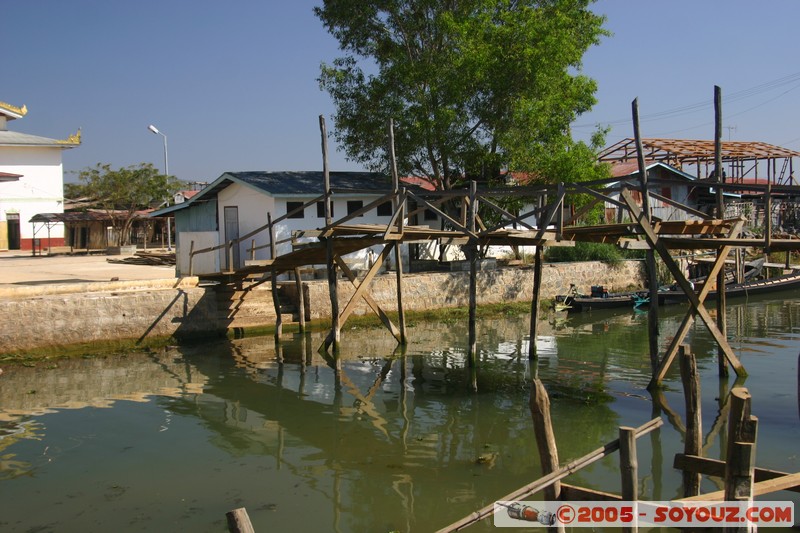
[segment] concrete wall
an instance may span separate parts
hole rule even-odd
[[[173,336],[187,338],[223,333],[231,326],[267,326],[275,323],[275,314],[269,285],[265,284],[250,292],[235,315],[228,312],[230,297],[212,286],[200,286],[196,277],[179,279],[132,282],[110,282],[18,287],[0,290],[0,354],[42,347],[123,339],[143,339],[160,336]],[[541,297],[549,298],[566,291],[571,283],[575,283],[580,291],[588,292],[591,285],[604,285],[612,291],[625,289],[632,285],[642,286],[642,262],[630,261],[615,267],[593,262],[548,264],[544,266]],[[468,305],[468,272],[463,272],[407,274],[403,279],[403,301],[406,310],[424,310]],[[478,304],[498,303],[512,301],[531,301],[533,274],[532,268],[505,268],[478,273]],[[330,317],[330,305],[327,280],[303,281],[307,319],[320,319]],[[395,274],[389,273],[375,278],[370,288],[370,295],[388,312],[396,309]],[[355,290],[349,282],[339,280],[340,310]],[[290,297],[295,288],[294,282],[283,284],[283,293]],[[362,302],[354,312],[361,315],[369,311]]]

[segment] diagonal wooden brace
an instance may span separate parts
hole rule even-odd
[[[624,189],[621,194],[631,213],[642,230],[649,245],[656,250],[681,289],[686,295],[690,303],[692,312],[700,316],[709,331],[718,345],[722,350],[731,365],[738,376],[745,376],[746,372],[733,351],[727,340],[718,328],[715,322],[708,312],[679,267],[671,256],[669,250],[658,237],[651,225],[647,222],[641,209],[631,197],[629,190]]]
[[[385,260],[387,258],[393,247],[387,245],[378,256],[375,262],[365,276],[364,280],[358,285],[356,277],[345,263],[340,256],[335,256],[335,261],[354,286],[356,290],[342,312],[340,313],[339,318],[340,327],[342,327],[362,297],[366,302],[378,315],[395,338],[400,342],[400,332],[389,319],[387,315],[383,312],[371,296],[366,291]],[[333,335],[331,331],[328,335],[319,350],[327,352],[333,341]]]
[[[661,382],[672,363],[695,317],[694,311],[690,308],[687,312],[666,353],[653,376],[648,388],[660,386]],[[706,279],[710,280],[716,278],[717,274],[721,271],[728,256],[733,247],[729,246],[723,246],[720,250],[711,270]],[[710,283],[705,283],[701,289],[697,296],[699,302],[703,303],[712,286]],[[735,223],[730,232],[728,238],[736,238],[741,231],[744,221],[739,220]]]

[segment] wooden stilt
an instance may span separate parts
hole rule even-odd
[[[389,119],[388,126],[390,165],[392,177],[393,191],[393,212],[399,212],[398,228],[402,235],[404,214],[402,209],[398,211],[398,208],[403,207],[398,204],[398,197],[400,193],[399,178],[397,167],[395,151],[393,119]],[[400,243],[394,243],[396,267],[396,287],[398,314],[398,319],[400,331],[400,337],[399,341],[403,346],[407,343],[405,319],[402,296],[402,283],[403,267],[402,263]],[[403,193],[403,206],[405,203],[405,196]],[[387,232],[391,229],[387,226]]]
[[[396,266],[396,292],[398,316],[398,320],[400,337],[399,341],[401,345],[407,345],[407,340],[405,318],[403,305],[402,290],[403,282],[402,284],[403,270],[400,242],[396,242],[394,246]]]
[[[720,87],[714,86],[715,128],[715,175],[717,186],[715,191],[716,201],[716,219],[724,219],[724,199],[722,185],[724,181],[723,177],[724,171],[722,165],[722,100]],[[726,280],[724,268],[717,275],[716,279],[717,291],[716,305],[717,315],[717,328],[723,336],[727,337],[726,302]],[[719,376],[724,377],[728,376],[728,368],[723,348],[719,345],[717,359]]]
[[[725,465],[725,481],[724,496],[726,501],[737,501],[750,502],[754,496],[754,481],[757,427],[758,419],[750,414],[751,404],[751,396],[745,387],[735,387],[731,392],[731,407],[727,442],[728,446]],[[741,525],[726,527],[725,532],[742,532],[754,530],[752,524],[742,523]]]
[[[540,303],[540,291],[542,282],[543,258],[543,246],[541,243],[536,245],[534,267],[534,278],[532,292],[531,311],[529,341],[529,349],[528,358],[532,360],[538,357],[536,346],[536,341],[538,333],[538,319]]]
[[[477,365],[476,341],[476,316],[477,268],[478,254],[477,243],[472,238],[465,250],[470,263],[469,284],[469,310],[468,357],[469,365],[473,367]],[[476,196],[477,186],[475,181],[470,181],[469,203],[469,230],[474,233],[477,213],[477,200]]]
[[[686,345],[681,345],[680,350],[680,369],[684,392],[686,416],[686,431],[684,439],[684,454],[691,455],[702,455],[702,426],[700,397],[700,383],[695,356]],[[701,478],[700,474],[687,471],[683,471],[683,479],[684,497],[695,496],[699,494]]]
[[[375,263],[372,266],[356,289],[350,300],[345,307],[341,314],[336,318],[337,330],[344,324],[357,305],[365,294],[372,280],[381,267],[391,251],[391,247],[386,246],[378,256]],[[339,341],[335,336],[333,329],[327,336],[320,349],[322,351],[326,351],[332,345],[337,345]],[[342,261],[338,257],[336,261]]]
[[[302,333],[305,331],[305,298],[303,285],[301,277],[301,273],[299,268],[295,268],[294,271],[295,282],[297,294],[298,317],[299,325],[299,332]]]
[[[639,499],[638,488],[638,463],[636,443],[636,432],[635,428],[623,426],[619,428],[619,439],[620,449],[619,464],[621,479],[621,495],[623,501],[635,502]],[[623,532],[634,532],[639,530],[635,523],[631,526],[623,527]]]
[[[271,269],[271,290],[274,307],[276,315],[275,330],[275,337],[276,341],[279,341],[282,334],[282,319],[280,299],[277,283],[277,272],[274,266]],[[274,261],[276,256],[275,231],[272,221],[271,213],[267,212],[267,216],[270,239],[270,250],[271,254],[270,258]]]
[[[548,394],[541,380],[532,379],[529,406],[533,422],[534,433],[539,454],[543,475],[548,475],[558,469],[559,465],[558,453],[550,413],[550,403]],[[545,497],[549,500],[554,501],[559,499],[561,494],[560,483],[557,481],[545,489]]]
[[[332,237],[325,238],[326,250],[327,273],[330,299],[331,303],[331,332],[330,330],[331,343],[327,346],[333,346],[333,353],[335,357],[339,353],[340,339],[339,310],[338,300],[337,277]],[[327,134],[325,120],[324,116],[320,115],[319,120],[321,136],[321,142],[323,165],[323,177],[325,194],[324,205],[324,210],[326,226],[330,226],[332,221],[331,204],[331,191],[328,161]]]
[[[655,372],[659,361],[658,326],[658,284],[655,252],[651,246],[646,253],[646,263],[649,294],[648,333],[651,370]],[[643,152],[639,123],[638,98],[633,100],[632,107],[633,124],[637,156],[642,202],[642,209],[645,221],[650,225],[651,217],[647,170]]]

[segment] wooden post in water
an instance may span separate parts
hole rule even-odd
[[[273,265],[271,268],[271,281],[270,279],[272,297],[276,315],[275,330],[275,340],[279,341],[282,334],[282,320],[280,298],[277,283],[277,271]],[[267,216],[270,240],[270,258],[273,262],[276,257],[275,230],[272,221],[271,213],[267,212]]]
[[[528,357],[530,361],[538,358],[536,346],[536,341],[538,333],[538,318],[540,303],[540,290],[542,282],[543,258],[543,245],[540,243],[536,245],[534,267],[534,282],[532,292],[531,311],[529,341],[529,350]]]
[[[684,443],[684,454],[702,456],[702,431],[700,395],[700,382],[695,357],[686,344],[679,347],[679,360],[681,377],[684,391],[686,418],[686,431]],[[683,496],[687,497],[699,495],[701,478],[700,474],[683,470]]]
[[[340,335],[339,313],[336,266],[334,258],[333,240],[330,235],[326,239],[326,250],[328,281],[331,306],[331,323],[332,351],[335,356],[339,353],[341,334]],[[332,221],[331,210],[331,190],[328,163],[327,134],[324,116],[320,115],[319,120],[321,135],[323,166],[323,175],[325,195],[324,206],[326,226],[330,225]]]
[[[654,374],[658,367],[659,357],[658,332],[658,285],[655,252],[651,246],[646,251],[646,262],[649,293],[648,332],[651,369]],[[652,216],[650,206],[648,187],[647,169],[643,153],[639,124],[638,98],[633,100],[632,107],[633,123],[641,189],[642,207],[645,219],[649,225]]]
[[[715,128],[715,176],[717,184],[716,191],[716,217],[724,220],[724,199],[722,186],[723,182],[722,151],[722,101],[721,90],[720,86],[714,86]],[[717,312],[717,327],[723,337],[727,338],[726,315],[726,287],[725,269],[723,268],[718,273],[716,282],[717,288],[716,308]],[[718,370],[719,376],[728,377],[728,368],[725,353],[718,345]]]
[[[734,387],[731,392],[730,400],[731,404],[727,442],[728,446],[726,455],[725,474],[725,486],[724,493],[726,501],[742,501],[747,502],[752,500],[755,464],[757,425],[757,418],[751,415],[751,397],[747,389],[743,387]],[[724,531],[733,531],[737,532],[750,531],[747,523],[743,523],[740,527],[726,527]]]
[[[623,501],[635,502],[639,499],[638,488],[638,461],[636,443],[636,428],[621,426],[619,429],[619,440],[620,450],[619,465],[621,477],[621,496]],[[634,532],[639,530],[634,521],[634,526],[623,527],[623,532]]]
[[[299,332],[302,333],[305,331],[305,302],[303,290],[303,285],[301,277],[301,272],[299,268],[294,269],[295,284],[297,292],[298,319],[299,323]]]
[[[398,318],[400,333],[400,344],[405,345],[407,341],[405,320],[402,295],[402,285],[403,267],[402,263],[400,242],[399,241],[394,244],[396,267],[396,288],[398,312]],[[393,119],[389,119],[388,127],[390,160],[393,190],[393,212],[397,210],[400,206],[398,197],[400,192],[399,181],[399,176],[397,168],[394,139]],[[402,234],[404,211],[399,216],[399,225]]]
[[[232,510],[226,513],[226,517],[228,525],[228,529],[230,533],[254,533],[254,529],[247,513],[246,509],[243,507]]]
[[[559,467],[558,453],[550,413],[550,403],[548,393],[540,379],[533,379],[531,383],[529,406],[532,418],[535,438],[542,468],[542,475],[546,476],[556,471]],[[557,501],[561,495],[561,486],[558,480],[544,490],[545,498],[551,501]]]
[[[468,256],[470,266],[469,281],[469,321],[468,354],[469,366],[473,367],[477,365],[476,340],[476,307],[477,277],[478,243],[471,239],[469,243],[466,247],[466,252]],[[474,233],[475,232],[477,212],[477,197],[476,199],[477,185],[473,179],[470,183],[469,201],[469,230]]]

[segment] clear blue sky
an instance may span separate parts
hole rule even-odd
[[[83,146],[64,152],[64,165],[68,181],[75,178],[70,173],[102,161],[115,167],[151,162],[163,170],[163,140],[146,129],[152,123],[168,136],[170,173],[186,181],[210,181],[229,170],[312,170],[322,168],[318,116],[324,114],[332,131],[332,103],[316,82],[320,63],[338,56],[337,44],[312,14],[313,0],[167,1],[3,0],[2,46],[4,70],[0,87],[0,101],[28,107],[28,116],[9,125],[13,130],[62,139],[82,127]],[[632,135],[630,102],[638,96],[644,137],[713,139],[713,85],[723,87],[725,139],[769,142],[800,151],[800,62],[796,27],[800,16],[799,0],[653,1],[600,0],[593,8],[608,17],[606,26],[613,34],[586,55],[583,72],[598,81],[597,106],[574,123],[573,134],[585,140],[596,123],[611,123],[610,143]],[[359,169],[330,143],[332,170]]]

